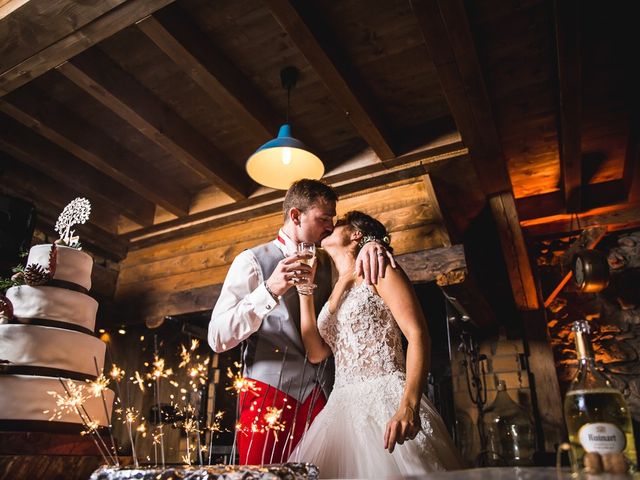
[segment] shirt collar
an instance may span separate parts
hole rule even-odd
[[[294,254],[297,250],[297,243],[290,238],[281,228],[278,233],[278,237],[274,241],[275,243],[281,250],[285,256],[289,256]]]

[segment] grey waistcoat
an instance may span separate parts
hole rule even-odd
[[[243,373],[246,377],[260,381],[279,389],[299,401],[304,401],[316,385],[321,386],[327,398],[333,384],[334,370],[333,357],[329,358],[325,364],[313,365],[305,361],[305,350],[300,334],[300,306],[296,288],[290,288],[281,299],[276,308],[262,320],[260,328],[246,340],[243,357],[245,368]],[[327,300],[331,290],[331,265],[329,257],[320,249],[317,254],[318,265],[315,281],[318,287],[313,295],[317,314]],[[278,262],[284,258],[283,252],[272,242],[251,248],[260,266],[265,280],[273,273]]]

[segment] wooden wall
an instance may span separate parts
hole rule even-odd
[[[116,299],[126,316],[125,321],[136,323],[144,321],[153,326],[166,316],[210,309],[213,305],[230,264],[237,254],[246,249],[272,239],[282,224],[282,213],[276,213],[196,233],[186,237],[138,249],[132,248],[121,264],[116,293]],[[354,209],[361,210],[376,217],[386,225],[392,235],[392,243],[397,255],[450,245],[448,235],[442,223],[438,205],[433,196],[429,177],[426,175],[404,180],[343,196],[338,203],[338,215]]]

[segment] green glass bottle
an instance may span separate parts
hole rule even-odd
[[[585,473],[604,473],[618,474],[635,472],[637,468],[637,457],[631,419],[627,404],[621,392],[611,386],[608,380],[597,370],[590,340],[590,327],[586,320],[575,321],[572,327],[575,337],[576,348],[579,365],[578,370],[568,389],[564,404],[564,414],[570,442],[573,469]]]

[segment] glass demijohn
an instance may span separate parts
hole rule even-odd
[[[514,466],[524,466],[533,464],[533,456],[535,449],[535,431],[533,422],[527,409],[512,400],[506,389],[505,381],[499,381],[495,401],[485,410],[484,417],[485,434],[487,441],[487,456],[489,464],[497,466],[505,465]]]

